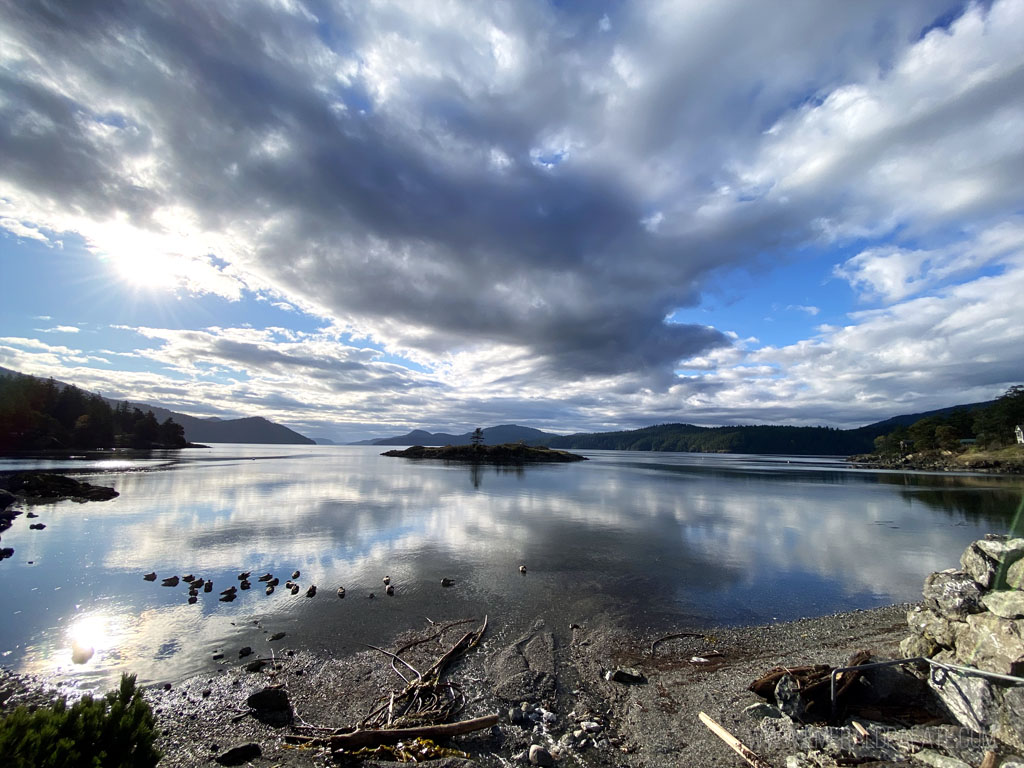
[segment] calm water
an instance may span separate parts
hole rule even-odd
[[[62,503],[36,507],[38,522],[21,515],[1,539],[16,555],[0,564],[0,664],[20,671],[53,675],[90,687],[106,685],[122,670],[137,672],[143,682],[174,680],[236,659],[239,647],[250,644],[259,654],[286,647],[348,653],[363,643],[386,643],[397,631],[433,621],[489,615],[497,630],[515,631],[542,616],[556,626],[608,616],[642,627],[666,630],[782,620],[918,599],[925,574],[955,565],[965,545],[988,531],[1006,532],[1024,492],[1019,478],[858,471],[829,460],[594,451],[588,462],[502,470],[380,457],[375,447],[267,446],[226,445],[135,460],[68,460],[45,463],[0,459],[0,470],[36,466],[103,470],[88,480],[114,486],[122,495],[110,502]],[[257,585],[230,604],[216,599],[241,571],[272,572],[283,582],[272,597]],[[141,579],[151,569],[161,577],[191,573],[214,581],[215,590],[188,606],[185,585],[170,589]],[[286,593],[282,584],[298,568],[302,587],[315,582],[320,594],[311,599]],[[86,664],[72,664],[71,641],[76,638],[97,650]],[[397,595],[385,597],[382,576],[391,575]],[[281,630],[288,636],[271,646],[268,635]],[[455,578],[455,587],[441,588],[441,577]],[[48,525],[43,531],[28,530],[30,521]],[[348,591],[343,601],[334,594],[340,584]]]

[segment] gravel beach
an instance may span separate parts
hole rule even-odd
[[[742,709],[761,700],[747,689],[751,682],[773,666],[819,663],[838,665],[860,648],[893,657],[906,632],[906,604],[887,607],[755,627],[718,629],[659,642],[652,653],[653,637],[640,637],[610,622],[578,627],[537,626],[520,637],[504,636],[499,626],[453,665],[447,677],[462,686],[467,702],[460,719],[499,714],[498,726],[452,739],[451,743],[482,766],[526,765],[531,744],[543,747],[561,765],[605,766],[742,765],[742,761],[697,719],[703,710],[772,764],[781,766],[794,747],[783,740],[766,740],[756,721]],[[207,766],[234,746],[256,744],[260,755],[243,762],[256,766],[313,766],[333,764],[327,752],[285,744],[286,733],[317,733],[304,726],[339,728],[356,726],[384,693],[403,687],[386,654],[370,649],[347,658],[333,659],[287,649],[285,640],[240,659],[237,649],[228,655],[218,673],[150,689],[146,695],[156,714],[164,767]],[[290,726],[252,716],[246,701],[250,695],[270,686],[285,690],[294,715]],[[402,655],[418,668],[424,669],[473,625],[463,623]],[[392,639],[385,651],[438,633],[439,626],[427,626]],[[608,670],[634,667],[647,681],[641,684],[627,684],[606,679]],[[11,690],[5,709],[32,695],[31,691]],[[460,759],[448,758],[432,765],[469,765]]]

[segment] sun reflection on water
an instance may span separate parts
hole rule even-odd
[[[88,663],[96,653],[109,650],[115,643],[112,618],[102,613],[96,613],[77,617],[68,628],[66,634],[70,644],[65,651],[52,660],[58,663],[67,661],[66,652],[70,649],[70,660],[72,664],[80,665]]]

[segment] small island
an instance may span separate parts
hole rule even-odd
[[[516,444],[487,445],[475,444],[454,446],[450,445],[433,447],[421,446],[413,446],[403,450],[392,450],[382,453],[383,456],[419,459],[437,459],[470,463],[505,465],[532,463],[563,463],[587,460],[586,457],[560,450],[556,450],[545,447],[534,447],[520,443]]]

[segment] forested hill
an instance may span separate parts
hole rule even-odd
[[[551,448],[574,449],[639,450],[644,451],[818,455],[846,455],[869,451],[876,434],[871,434],[868,427],[855,430],[842,430],[825,427],[757,426],[703,427],[686,424],[663,424],[630,431],[574,434],[551,439],[547,443]]]
[[[71,438],[72,423],[60,431],[52,421],[47,421],[47,408],[29,407],[20,383],[34,382],[29,388],[36,389],[44,385],[47,390],[52,389],[51,401],[58,394],[67,390],[72,394],[77,392],[82,400],[95,399],[93,422],[99,419],[98,404],[104,404],[114,412],[123,411],[131,413],[137,410],[143,415],[151,413],[158,422],[170,420],[184,429],[184,436],[187,441],[202,443],[307,444],[315,444],[312,440],[284,426],[259,417],[249,417],[230,419],[200,418],[144,403],[113,400],[77,388],[68,383],[36,377],[0,367],[0,383],[5,382],[9,385],[0,389],[0,429],[4,436],[14,430],[21,432],[30,431],[37,434],[36,442],[47,446],[77,444]],[[76,447],[98,447],[107,445],[107,437],[83,436],[84,443]],[[34,412],[39,420],[48,422],[30,426],[20,423]],[[15,429],[3,416],[8,410],[19,418],[19,424]],[[45,395],[40,402],[47,400]]]

